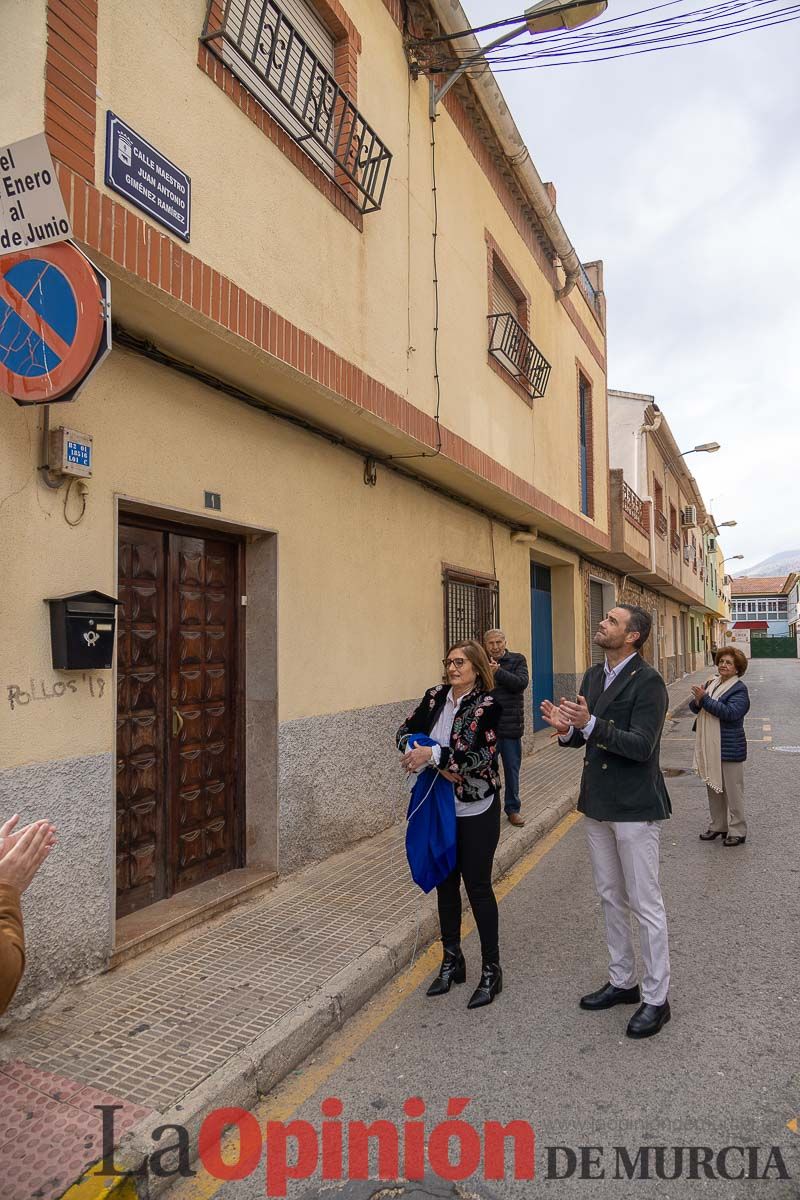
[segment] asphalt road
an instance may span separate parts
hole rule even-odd
[[[476,934],[467,936],[468,984],[435,1001],[423,995],[439,955],[430,951],[405,980],[390,986],[253,1113],[263,1130],[267,1121],[306,1120],[319,1132],[324,1098],[341,1100],[341,1117],[329,1118],[329,1159],[334,1175],[336,1130],[352,1122],[393,1121],[405,1142],[403,1102],[415,1096],[424,1100],[427,1135],[444,1120],[451,1097],[470,1098],[460,1118],[473,1126],[462,1142],[467,1153],[486,1142],[484,1123],[520,1121],[535,1131],[535,1182],[513,1180],[512,1150],[506,1153],[506,1178],[486,1182],[482,1165],[460,1185],[465,1195],[520,1198],[538,1190],[558,1199],[728,1197],[782,1200],[800,1197],[800,1111],[800,856],[798,846],[800,747],[800,662],[759,660],[747,672],[752,704],[747,726],[750,754],[746,771],[748,842],[737,849],[697,840],[708,822],[704,787],[691,772],[668,778],[675,812],[662,835],[662,881],[670,923],[673,1019],[656,1038],[634,1042],[623,1035],[632,1007],[591,1014],[578,1009],[578,997],[607,980],[607,964],[600,909],[593,889],[582,821],[571,819],[515,870],[501,902],[501,946],[506,988],[491,1007],[468,1013],[465,1005],[480,968]],[[219,1184],[205,1172],[172,1188],[169,1200],[253,1200],[266,1194],[263,1162],[248,1180]],[[662,744],[662,764],[669,769],[687,770],[692,758],[691,714],[678,712]],[[290,1197],[319,1195],[323,1185],[318,1173],[286,1185]],[[356,1200],[377,1194],[378,1184],[348,1184],[341,1191]],[[430,1185],[414,1194],[453,1195],[452,1185]],[[640,1147],[668,1147],[639,1155]]]

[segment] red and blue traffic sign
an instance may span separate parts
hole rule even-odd
[[[67,242],[27,251],[20,251],[0,259],[0,390],[8,393],[21,405],[46,403],[73,399],[79,387],[110,349],[110,322],[107,303],[108,281],[75,246]]]

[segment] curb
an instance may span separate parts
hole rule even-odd
[[[191,1148],[196,1152],[198,1131],[209,1112],[222,1106],[251,1109],[402,970],[409,966],[413,955],[430,945],[438,935],[438,917],[433,897],[424,897],[418,918],[406,918],[397,928],[327,982],[320,991],[278,1020],[271,1028],[229,1060],[164,1112],[152,1114],[123,1136],[114,1152],[114,1165],[121,1174],[115,1177],[97,1174],[99,1163],[94,1164],[62,1194],[62,1200],[153,1200],[174,1184],[174,1176],[162,1177],[151,1175],[147,1161],[155,1148],[150,1133],[158,1125],[182,1125],[187,1131]],[[547,807],[516,834],[499,843],[492,878],[497,882],[575,807],[578,787]]]

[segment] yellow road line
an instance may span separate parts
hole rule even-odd
[[[287,1121],[299,1107],[314,1095],[348,1059],[394,1014],[438,964],[440,955],[439,943],[434,943],[419,959],[348,1022],[344,1029],[332,1035],[305,1070],[294,1072],[252,1111],[262,1128],[268,1120]],[[562,819],[494,888],[499,901],[505,898],[581,818],[577,812],[572,812]],[[174,1184],[170,1194],[173,1200],[210,1200],[224,1184],[197,1164],[197,1177]],[[237,1161],[238,1133],[233,1132],[223,1141],[222,1148],[225,1161]],[[101,1200],[103,1192],[79,1194],[70,1190],[62,1200]],[[475,929],[471,919],[465,926],[465,936]]]

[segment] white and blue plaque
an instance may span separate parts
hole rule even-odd
[[[191,199],[191,181],[189,176],[109,110],[107,114],[105,180],[107,185],[186,242],[190,241]]]

